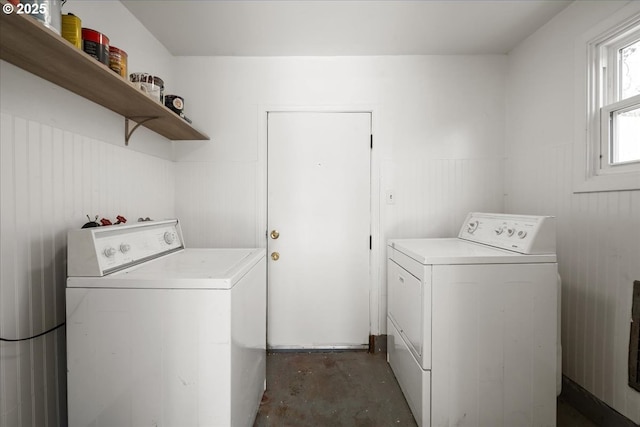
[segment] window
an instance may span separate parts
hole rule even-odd
[[[583,68],[578,72],[584,76],[584,81],[578,78],[576,89],[584,93],[582,99],[586,108],[581,110],[585,117],[577,121],[584,124],[584,132],[577,135],[581,149],[579,158],[582,164],[578,168],[576,191],[603,191],[640,189],[640,8],[637,2],[632,3],[601,24],[591,29],[577,45],[576,66]]]
[[[596,94],[592,122],[593,134],[599,136],[599,173],[617,173],[637,168],[640,161],[640,21],[628,28],[623,28],[599,43],[593,45],[595,56],[595,64],[598,68],[592,87]]]

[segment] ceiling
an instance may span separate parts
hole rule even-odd
[[[420,1],[392,0],[388,1],[254,0],[221,1],[217,0],[121,0],[125,6],[174,56],[329,56],[449,54],[503,54],[508,52],[566,7],[572,1],[552,0],[424,0]]]

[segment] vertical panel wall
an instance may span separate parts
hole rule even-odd
[[[507,154],[505,179],[506,189],[506,208],[507,212],[552,215],[557,216],[557,236],[559,268],[562,279],[562,319],[563,373],[613,408],[635,422],[640,424],[640,393],[627,385],[627,366],[633,281],[640,278],[640,191],[626,191],[577,194],[573,192],[573,182],[574,153],[575,136],[573,118],[579,105],[574,104],[574,53],[578,37],[628,2],[575,2],[544,27],[509,54],[506,128]]]
[[[66,232],[81,227],[87,214],[110,218],[115,222],[115,216],[121,214],[133,222],[140,216],[159,218],[172,216],[174,195],[174,166],[172,162],[122,148],[102,141],[48,126],[35,121],[2,113],[0,123],[1,135],[0,158],[0,230],[2,235],[0,249],[0,336],[10,339],[35,335],[65,321],[64,293],[66,274]],[[66,425],[66,380],[65,327],[42,337],[27,341],[0,343],[1,411],[0,421],[3,426],[47,426]]]
[[[155,218],[174,217],[175,165],[170,159],[172,143],[150,131],[141,128],[132,136],[130,146],[124,148],[124,118],[0,60],[0,336],[7,338],[27,337],[59,324],[65,320],[66,238],[67,229],[82,227],[88,214],[114,219],[119,213],[134,222],[140,216]],[[64,327],[43,337],[17,343],[0,341],[0,427],[50,427],[67,425],[65,331]],[[71,0],[64,5],[63,13],[72,12],[81,17],[83,25],[106,33],[114,44],[128,52],[130,67],[162,76],[168,84],[172,84],[171,56],[119,2],[87,2]]]

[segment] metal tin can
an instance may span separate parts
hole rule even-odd
[[[79,49],[82,49],[82,32],[81,21],[78,17],[70,13],[62,16],[62,28],[61,33],[62,37]]]
[[[159,88],[159,91],[158,96],[156,100],[162,104],[164,103],[164,82],[161,78],[157,76],[153,76],[153,81],[155,86]]]
[[[92,56],[109,67],[109,40],[107,36],[92,29],[86,28],[82,28],[83,50],[88,54]]]
[[[61,12],[62,4],[67,0],[20,0],[25,6],[25,10],[29,15],[34,17],[43,23],[45,26],[59,35],[61,34]]]
[[[162,79],[147,73],[142,73],[139,72],[130,74],[130,80],[133,84],[136,87],[148,96],[158,102],[162,103],[163,99],[164,83]]]
[[[125,51],[113,46],[109,46],[109,59],[110,57],[109,65],[111,69],[125,79],[127,76],[127,60],[128,56]]]
[[[129,78],[130,82],[132,82],[135,87],[141,90],[142,88],[142,82],[146,82],[148,78],[150,76],[148,73],[136,72],[135,72],[130,74]]]

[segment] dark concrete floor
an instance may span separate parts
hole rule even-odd
[[[309,426],[354,427],[417,426],[386,359],[386,353],[348,352],[277,352],[267,354],[267,388],[253,427],[302,427]],[[594,427],[596,426],[560,398],[558,404],[558,427]]]
[[[269,353],[267,360],[267,389],[254,426],[259,427],[271,426],[276,427],[330,426],[334,427],[381,426],[416,426],[415,421],[383,353],[373,354],[362,352],[315,352],[309,353],[283,352]]]
[[[563,399],[562,395],[558,398],[557,415],[557,427],[597,427],[597,425],[589,420],[576,409]]]

